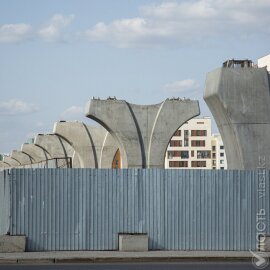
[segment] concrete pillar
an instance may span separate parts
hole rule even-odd
[[[164,168],[164,160],[167,147],[170,140],[174,133],[183,123],[196,116],[200,113],[198,101],[175,99],[167,99],[160,104],[152,105],[139,105],[131,104],[123,100],[109,99],[105,100],[93,99],[86,105],[86,116],[96,121],[106,128],[117,141],[119,146],[122,160],[122,167],[149,168]]]
[[[45,161],[52,158],[48,152],[44,149],[34,144],[30,144],[24,143],[21,147],[21,151],[26,154],[30,156],[33,160],[33,163],[37,163],[40,162]]]
[[[4,169],[5,168],[9,168],[10,166],[10,165],[3,161],[0,161],[0,168]]]
[[[61,122],[55,122],[53,132],[64,139],[69,142],[74,149],[78,157],[80,164],[80,168],[111,168],[113,159],[118,147],[117,145],[111,136],[103,127],[98,127],[90,126],[78,121],[71,122],[59,121]]]
[[[228,165],[228,169],[255,169],[259,167],[264,167],[270,170],[270,149],[269,145],[270,141],[269,137],[270,131],[270,98],[269,75],[266,68],[242,67],[223,67],[215,70],[207,74],[204,98],[215,119],[223,140],[225,148]]]
[[[10,156],[4,156],[3,161],[8,164],[11,166],[9,167],[17,167],[21,166],[20,162],[16,160]]]
[[[33,160],[29,155],[21,151],[14,150],[12,151],[10,156],[19,162],[22,166],[27,165],[28,165],[32,164]]]
[[[68,159],[73,157],[74,151],[74,149],[62,138],[54,134],[39,134],[35,137],[34,144],[40,147],[44,150],[49,153],[50,157],[53,159],[59,158],[60,159],[64,159],[68,160]]]

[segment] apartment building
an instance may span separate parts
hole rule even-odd
[[[169,144],[167,150],[165,158],[165,168],[200,169],[227,169],[227,164],[224,146],[221,139],[221,135],[216,134],[212,136],[211,131],[211,117],[205,117],[203,118],[195,118],[190,120],[184,124],[176,131]]]
[[[220,134],[213,134],[212,137],[212,169],[227,169],[227,162],[225,150],[223,142]]]

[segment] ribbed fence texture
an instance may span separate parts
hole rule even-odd
[[[262,178],[259,171],[235,171],[189,170],[137,169],[125,169],[121,170],[103,169],[15,169],[10,172],[11,193],[10,204],[11,209],[10,226],[10,235],[27,235],[27,251],[54,250],[118,250],[118,233],[147,233],[149,237],[149,248],[155,250],[245,250],[257,248],[256,235],[258,231],[256,227],[257,223],[256,216],[260,209],[266,209],[266,224],[270,224],[269,199],[269,171],[265,172],[264,179],[264,188],[262,188]],[[270,232],[267,226],[267,233]]]
[[[2,235],[9,231],[9,220],[10,202],[10,189],[9,191],[10,183],[8,173],[8,171],[0,171],[0,235]]]

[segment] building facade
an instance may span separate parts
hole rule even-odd
[[[165,168],[180,168],[185,169],[189,168],[196,169],[227,169],[227,164],[224,146],[220,135],[218,134],[212,135],[211,130],[211,117],[205,117],[203,118],[194,118],[190,120],[184,124],[176,131],[169,144],[167,150],[165,158]]]

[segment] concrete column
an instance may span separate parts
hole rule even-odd
[[[12,151],[10,156],[19,162],[22,166],[27,165],[28,165],[32,164],[33,160],[29,155],[21,151],[14,150]]]
[[[40,147],[45,151],[49,153],[50,157],[53,159],[59,158],[60,159],[65,159],[72,158],[74,153],[74,149],[62,138],[54,134],[39,134],[35,137],[34,144]]]
[[[54,128],[53,132],[59,136],[63,138],[70,143],[70,145],[74,148],[75,152],[78,156],[81,168],[111,168],[113,159],[116,152],[118,148],[113,139],[103,127],[98,127],[90,126],[78,121],[70,122],[61,121],[54,124]]]
[[[0,168],[4,169],[5,168],[9,168],[10,166],[10,165],[3,161],[0,161]]]
[[[21,151],[26,154],[30,156],[33,160],[33,163],[37,163],[40,162],[45,161],[52,158],[48,152],[42,148],[34,144],[28,144],[26,143],[21,146]]]
[[[270,131],[270,98],[269,75],[266,68],[262,68],[246,67],[242,68],[225,67],[219,68],[207,74],[204,98],[215,119],[223,140],[225,148],[228,165],[228,169],[255,169],[260,166],[270,170],[270,149],[269,145],[270,141],[269,137]]]
[[[131,104],[123,100],[117,100],[113,99],[103,100],[93,99],[86,105],[86,116],[96,121],[106,128],[117,141],[119,146],[122,159],[123,168],[127,167],[158,168],[163,168],[165,155],[168,144],[175,131],[184,123],[190,119],[200,114],[198,101],[175,99],[167,99],[162,103],[154,105],[139,105]]]
[[[9,167],[17,167],[21,166],[20,162],[9,156],[4,156],[3,161],[8,164],[11,166]]]

